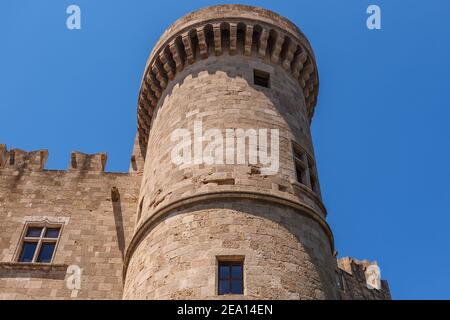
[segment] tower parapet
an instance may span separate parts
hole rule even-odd
[[[15,148],[8,150],[5,144],[0,144],[0,169],[22,170],[37,171],[44,171],[46,162],[47,162],[49,154],[48,150],[25,151],[21,149]],[[93,154],[88,154],[77,151],[71,153],[68,169],[68,173],[85,172],[90,172],[94,173],[99,172],[104,172],[106,167],[107,158],[107,154],[102,152]]]
[[[311,120],[317,100],[319,80],[315,59],[311,46],[305,36],[294,24],[283,17],[271,11],[265,9],[241,5],[223,5],[201,9],[191,13],[179,19],[166,30],[155,46],[147,62],[141,86],[138,105],[138,130],[143,152],[145,153],[154,110],[165,90],[173,79],[187,67],[211,56],[220,56],[225,52],[232,55],[254,56],[263,61],[282,66],[301,87],[307,108],[308,119]]]

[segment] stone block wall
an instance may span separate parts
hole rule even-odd
[[[297,210],[280,205],[261,202],[261,200],[231,199],[225,195],[220,199],[182,206],[160,219],[148,232],[134,251],[128,266],[124,295],[124,299],[320,299],[339,299],[334,277],[335,262],[326,236],[318,224]],[[244,295],[218,296],[217,265],[220,257],[242,257],[244,261]]]
[[[319,193],[307,184],[299,184],[294,161],[294,145],[299,146],[311,161],[315,162],[309,124],[310,116],[310,102],[304,95],[304,90],[292,72],[288,52],[295,52],[295,46],[283,54],[280,43],[271,45],[267,56],[258,56],[258,50],[250,45],[247,55],[244,51],[244,42],[238,32],[236,53],[226,45],[220,46],[221,54],[217,55],[199,45],[195,56],[201,57],[169,76],[169,82],[156,66],[155,77],[159,79],[162,90],[153,83],[153,88],[159,92],[159,100],[150,120],[141,115],[140,120],[150,124],[139,204],[136,233],[127,252],[125,298],[154,299],[177,298],[219,298],[214,280],[217,257],[231,254],[245,257],[249,288],[244,293],[244,298],[275,299],[337,299],[338,293],[334,276],[336,265],[334,258],[333,237],[325,220],[326,212]],[[222,160],[206,163],[205,159],[194,159],[195,149],[192,145],[211,128],[224,138],[227,130],[279,130],[279,164],[273,174],[264,174],[261,163],[251,165],[249,158],[249,150],[254,142],[247,140],[245,151],[237,150],[236,136],[233,137],[232,163],[227,163],[225,142],[221,146],[224,156]],[[174,141],[172,134],[178,130],[188,131],[192,142],[189,148],[192,152],[191,163],[174,164],[173,151],[179,141]],[[255,83],[255,71],[268,73],[269,86],[265,87]],[[172,241],[172,232],[185,234],[190,243]],[[184,222],[191,219],[203,220],[195,230]],[[263,246],[248,247],[260,242],[266,233],[271,233]],[[208,210],[197,209],[201,202],[212,204]],[[229,223],[231,231],[227,233],[228,225],[220,225],[221,217]],[[242,152],[244,163],[237,163],[238,152]],[[315,165],[306,173],[317,176]],[[274,137],[268,136],[269,149]],[[285,271],[289,268],[297,268],[291,273]],[[201,147],[205,150],[207,144],[204,140]],[[270,257],[270,264],[262,257]],[[287,241],[286,247],[278,248]],[[204,40],[209,46],[212,41]],[[289,230],[288,225],[297,227]],[[178,214],[181,208],[185,214]],[[201,128],[195,125],[201,122]]]
[[[338,282],[340,290],[340,296],[342,300],[391,300],[391,296],[389,286],[387,280],[381,280],[381,285],[380,289],[369,289],[367,286],[367,276],[365,273],[366,269],[371,265],[377,265],[377,263],[366,260],[359,260],[348,257],[344,257],[337,260],[338,264],[337,277],[338,275]]]
[[[43,166],[47,155],[46,151],[28,152],[13,150],[8,152],[5,147],[0,147],[0,155],[7,159],[0,164],[0,299],[121,299],[123,288],[123,256],[134,227],[140,176],[126,173],[104,173],[106,154],[86,155],[74,151],[69,161],[69,171],[44,170]],[[21,235],[27,222],[40,222],[45,221],[63,223],[63,228],[52,265],[17,264],[17,259],[20,249]],[[80,290],[69,290],[66,285],[67,269],[69,265],[77,265],[82,269],[81,286]]]

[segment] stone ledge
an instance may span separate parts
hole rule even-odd
[[[327,210],[325,206],[319,196],[308,187],[296,181],[292,180],[290,182],[294,189],[298,189],[302,191],[308,195],[323,211],[325,218],[328,215]]]
[[[145,232],[161,221],[162,217],[181,206],[188,205],[192,205],[204,201],[222,199],[247,199],[272,203],[280,205],[284,205],[298,210],[310,217],[313,220],[318,223],[327,236],[330,246],[331,253],[335,251],[334,242],[334,238],[330,228],[324,217],[320,216],[314,209],[305,204],[295,202],[289,199],[264,193],[244,191],[220,191],[216,192],[206,192],[178,199],[157,209],[142,223],[138,224],[134,234],[127,248],[124,261],[123,276],[125,282],[128,264],[135,249],[145,236]]]
[[[166,30],[154,48],[147,61],[141,83],[137,111],[139,144],[144,155],[147,149],[148,138],[152,125],[152,119],[170,82],[175,79],[176,75],[195,63],[213,56],[219,56],[226,52],[231,56],[235,55],[252,56],[269,64],[282,66],[298,83],[303,93],[303,98],[307,107],[309,121],[311,121],[317,101],[319,82],[316,62],[311,46],[302,32],[293,24],[286,19],[271,11],[254,7],[234,5],[225,5],[206,8],[187,15],[181,18],[173,25]]]
[[[0,262],[0,270],[11,270],[44,271],[48,271],[46,272],[55,271],[65,271],[69,265],[65,264],[56,264],[34,263],[30,263],[10,262]]]

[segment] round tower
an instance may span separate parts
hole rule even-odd
[[[306,37],[292,22],[269,10],[241,5],[223,5],[205,8],[182,17],[167,29],[155,46],[145,67],[138,103],[138,140],[141,153],[145,158],[135,230],[125,258],[125,299],[217,299],[228,297],[252,299],[338,299],[338,290],[335,284],[335,263],[332,233],[326,221],[326,211],[322,203],[310,129],[318,92],[318,75],[314,54]]]

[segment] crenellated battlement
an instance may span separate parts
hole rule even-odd
[[[71,159],[69,165],[69,171],[85,171],[104,172],[105,170],[107,159],[107,153],[86,154],[81,152],[76,151],[71,153]]]
[[[319,82],[315,58],[309,43],[301,31],[288,20],[269,10],[241,5],[220,5],[199,10],[180,19],[167,29],[156,45],[147,62],[141,86],[138,102],[138,126],[139,138],[145,152],[153,114],[163,93],[171,80],[188,66],[212,56],[220,56],[225,53],[233,55],[253,56],[272,64],[281,65],[295,80],[301,88],[307,108],[309,120],[312,118],[317,99]]]
[[[367,285],[370,276],[369,269],[374,266],[378,266],[377,261],[361,260],[349,257],[344,257],[336,260],[338,268],[337,271],[338,282],[340,291],[341,299],[346,300],[359,300],[363,299],[368,300],[390,300],[391,298],[389,286],[386,280],[380,279],[380,286],[377,290],[376,288],[369,289]]]
[[[40,150],[32,151],[28,152],[20,149],[12,149],[8,151],[5,144],[0,144],[0,168],[21,169],[26,169],[34,171],[42,171],[48,158],[48,150]]]
[[[7,149],[5,144],[0,144],[0,168],[4,167],[8,158],[9,158],[9,153],[8,155]]]
[[[48,150],[25,151],[21,149],[16,148],[8,150],[6,144],[0,144],[0,169],[24,170],[35,171],[44,171],[46,162],[47,162],[49,153]],[[88,154],[77,151],[71,153],[68,169],[68,172],[105,172],[107,160],[107,153],[102,153]]]

